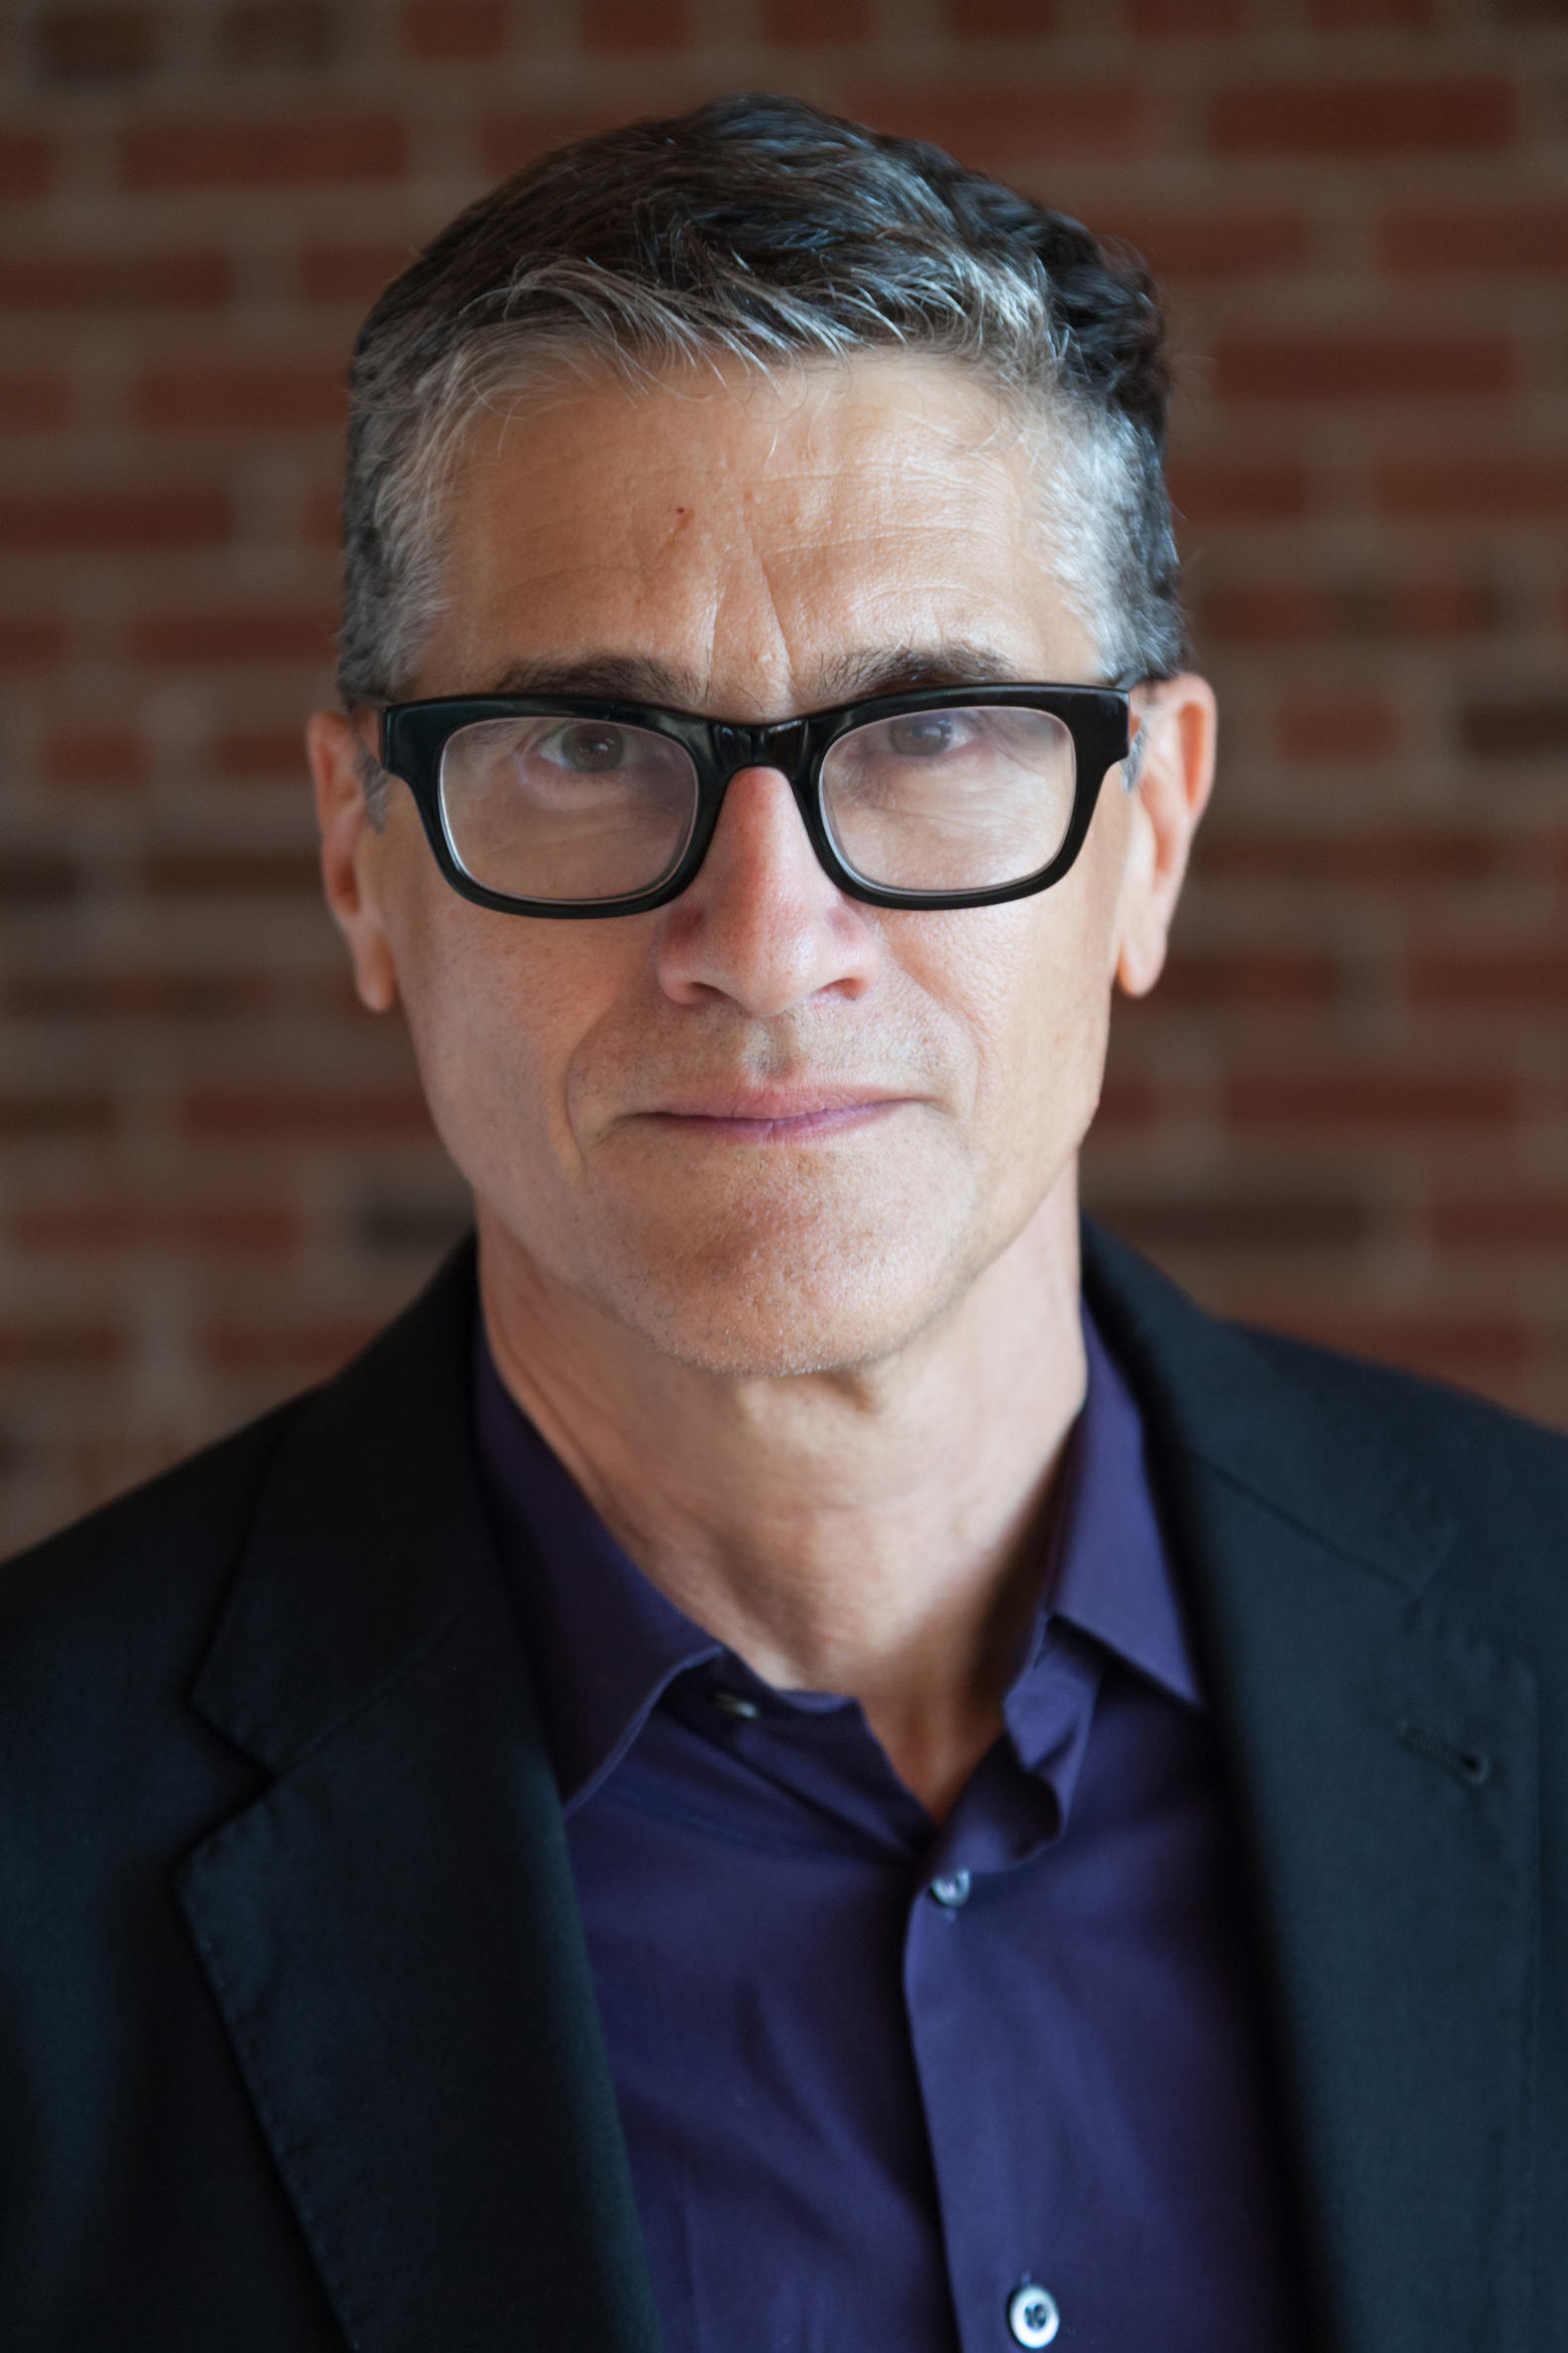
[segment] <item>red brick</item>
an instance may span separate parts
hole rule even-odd
[[[57,907],[76,896],[80,878],[78,866],[63,850],[41,841],[30,842],[25,839],[9,844],[4,858],[0,860],[0,906],[10,910]]]
[[[160,255],[113,256],[99,254],[31,252],[0,256],[0,307],[29,311],[142,311],[153,308],[209,309],[226,303],[232,289],[232,271],[228,257],[217,251],[191,250]]]
[[[1129,28],[1135,36],[1155,39],[1222,36],[1240,28],[1243,18],[1241,0],[1127,0]]]
[[[1301,463],[1289,460],[1260,462],[1211,460],[1178,456],[1168,472],[1171,491],[1178,514],[1200,524],[1224,521],[1276,521],[1294,519],[1306,513],[1308,502],[1307,477]]]
[[[44,973],[19,976],[6,986],[5,1001],[13,1011],[37,1018],[156,1022],[203,1020],[266,1012],[276,995],[268,975],[227,973],[209,969],[195,972],[138,971]]]
[[[485,170],[495,176],[511,175],[544,153],[599,130],[614,127],[626,119],[626,108],[606,103],[561,111],[513,110],[485,116],[480,127],[481,152]]]
[[[846,109],[853,117],[904,137],[933,142],[978,169],[1017,163],[1093,160],[1124,162],[1147,147],[1149,131],[1147,103],[1135,86],[1122,79],[1074,84],[1056,80],[1027,90],[1014,84],[985,92],[957,89],[951,83],[884,84],[851,90]]]
[[[342,493],[338,482],[316,486],[306,494],[303,520],[303,535],[308,545],[318,548],[337,550],[342,542]]]
[[[1339,993],[1341,974],[1333,956],[1314,950],[1248,950],[1207,953],[1190,950],[1173,958],[1160,983],[1160,999],[1165,1005],[1192,1006],[1224,1011],[1266,1006],[1271,1011],[1287,1008],[1319,1007],[1331,1004]]]
[[[873,38],[879,29],[875,0],[761,0],[761,33],[765,41],[782,46],[852,42]],[[1016,5],[1043,21],[1049,20],[1049,0],[1016,0]],[[993,6],[1007,14],[1006,0],[993,0]]]
[[[203,1334],[203,1350],[209,1362],[222,1371],[263,1371],[287,1378],[290,1384],[325,1378],[361,1349],[373,1336],[374,1324],[357,1321],[316,1322],[275,1326],[225,1320],[210,1323]]]
[[[1199,839],[1198,862],[1209,877],[1290,886],[1327,885],[1403,891],[1459,888],[1538,869],[1550,843],[1525,834],[1516,845],[1492,830],[1431,824],[1323,833],[1231,831],[1211,824]]]
[[[1462,697],[1455,711],[1455,733],[1460,749],[1472,760],[1560,761],[1568,752],[1568,697],[1555,693],[1478,692]]]
[[[80,1140],[103,1142],[111,1134],[114,1123],[113,1108],[106,1098],[89,1095],[40,1092],[0,1095],[0,1139],[10,1142]]]
[[[394,117],[335,115],[314,120],[290,118],[269,122],[219,122],[173,119],[138,126],[126,134],[122,171],[125,186],[137,191],[259,190],[376,182],[404,177],[409,163],[408,127]]]
[[[588,54],[684,49],[692,38],[688,0],[580,0],[578,19],[579,40]]]
[[[237,730],[220,735],[213,748],[214,767],[219,775],[238,780],[299,776],[304,770],[305,756],[300,730],[296,729]]]
[[[1241,277],[1302,267],[1307,257],[1310,239],[1305,217],[1293,211],[1242,210],[1195,213],[1123,213],[1097,208],[1093,227],[1101,237],[1121,239],[1143,256],[1159,279]]]
[[[0,550],[31,553],[189,548],[222,544],[230,537],[231,517],[228,499],[216,490],[170,488],[157,491],[82,490],[0,499]]]
[[[1302,1305],[1294,1300],[1265,1318],[1316,1343],[1399,1366],[1436,1378],[1476,1381],[1524,1368],[1531,1359],[1534,1341],[1519,1318],[1483,1312],[1462,1316],[1415,1309],[1405,1314]]]
[[[1394,214],[1383,225],[1379,249],[1384,267],[1394,272],[1476,270],[1488,272],[1557,272],[1568,265],[1568,203],[1506,207],[1422,209]]]
[[[388,243],[369,245],[335,245],[307,247],[300,257],[300,282],[305,299],[312,301],[345,302],[367,307],[394,276],[399,275],[414,258],[415,249],[408,244]]]
[[[157,62],[159,44],[157,21],[151,9],[119,6],[80,6],[54,9],[41,18],[36,35],[40,66],[49,79],[65,81],[105,81],[133,79],[149,71]]]
[[[256,662],[325,663],[333,658],[337,615],[271,607],[238,611],[206,611],[155,614],[132,623],[130,635],[134,658],[157,663],[213,664]]]
[[[1460,1127],[1508,1128],[1516,1109],[1513,1084],[1495,1073],[1445,1073],[1425,1075],[1395,1067],[1376,1070],[1328,1069],[1312,1073],[1278,1069],[1230,1078],[1224,1093],[1230,1118],[1239,1129],[1307,1133],[1342,1130],[1379,1134]]]
[[[1393,711],[1380,696],[1346,693],[1329,685],[1315,694],[1286,702],[1276,715],[1275,735],[1280,753],[1287,759],[1309,762],[1373,760],[1387,756],[1396,746],[1399,731]]]
[[[319,866],[314,852],[281,848],[215,850],[187,847],[153,850],[144,861],[143,873],[148,894],[155,900],[175,900],[292,896],[315,898],[320,890]]]
[[[1413,399],[1503,393],[1514,388],[1516,373],[1515,347],[1502,337],[1475,335],[1408,336],[1324,334],[1235,336],[1218,340],[1214,355],[1214,386],[1220,398],[1239,401],[1267,401]]]
[[[1380,506],[1389,513],[1535,520],[1568,512],[1568,458],[1515,459],[1486,457],[1392,463],[1378,469],[1377,493]]]
[[[258,432],[307,430],[341,426],[348,402],[343,364],[247,361],[219,366],[207,364],[162,368],[145,373],[133,392],[133,413],[140,424],[157,429]]]
[[[142,738],[129,729],[98,729],[77,727],[57,730],[46,740],[43,753],[43,771],[48,784],[68,789],[137,788],[145,783],[147,775],[147,748]]]
[[[1373,29],[1414,31],[1423,30],[1433,23],[1433,0],[1309,0],[1308,15],[1312,24],[1326,31],[1354,33]]]
[[[271,1202],[158,1203],[128,1201],[110,1194],[90,1201],[20,1206],[13,1220],[15,1233],[25,1247],[95,1254],[150,1248],[195,1249],[237,1256],[281,1257],[298,1244],[301,1224],[294,1211]]]
[[[47,193],[54,181],[54,157],[51,142],[41,135],[14,129],[0,130],[0,199],[19,200],[37,199]]]
[[[1335,615],[1330,592],[1322,586],[1304,581],[1281,583],[1247,583],[1230,587],[1214,586],[1204,592],[1197,610],[1202,635],[1228,642],[1262,644],[1325,638],[1335,633]]]
[[[1508,1250],[1568,1249],[1568,1190],[1536,1195],[1511,1192],[1501,1195],[1443,1199],[1433,1205],[1430,1215],[1432,1233],[1440,1246],[1459,1249]]]
[[[1391,597],[1391,632],[1416,637],[1442,639],[1466,634],[1490,632],[1498,628],[1503,618],[1499,595],[1491,584],[1433,579],[1401,584]]]
[[[1157,1117],[1156,1099],[1151,1085],[1143,1075],[1111,1068],[1107,1073],[1096,1118],[1095,1130],[1097,1137],[1103,1138],[1112,1134],[1148,1132],[1155,1127]]]
[[[1336,637],[1359,643],[1371,639],[1445,639],[1495,631],[1503,617],[1497,592],[1489,584],[1436,578],[1394,582],[1374,580],[1329,583],[1301,580],[1213,582],[1197,600],[1196,617],[1202,633],[1229,643],[1258,644],[1318,641]]]
[[[208,1141],[314,1143],[387,1141],[430,1135],[429,1115],[417,1087],[373,1090],[252,1087],[245,1089],[206,1089],[191,1094],[185,1107],[184,1125],[191,1136]]]
[[[63,659],[66,642],[64,623],[55,618],[0,615],[0,670],[23,672],[52,667]]]
[[[1422,955],[1411,960],[1406,984],[1412,1004],[1460,1009],[1544,1008],[1558,1014],[1568,1006],[1568,952],[1539,951],[1522,953],[1502,951],[1491,955],[1453,953]]]
[[[1280,1185],[1231,1184],[1220,1178],[1201,1191],[1108,1192],[1091,1175],[1085,1192],[1091,1211],[1123,1237],[1157,1257],[1169,1250],[1202,1251],[1207,1256],[1265,1253],[1291,1261],[1362,1244],[1378,1230],[1375,1204],[1341,1185],[1303,1185],[1292,1179]]]
[[[326,0],[242,0],[226,9],[221,28],[220,53],[224,64],[244,69],[318,68],[327,62],[333,46],[333,19]]]
[[[40,1319],[0,1323],[0,1365],[32,1369],[103,1366],[117,1361],[125,1352],[124,1336],[110,1325],[100,1323],[51,1322]]]
[[[401,19],[402,48],[410,57],[426,62],[486,60],[504,55],[507,46],[507,21],[505,0],[406,0]]]
[[[948,0],[947,15],[950,30],[961,39],[1001,39],[1032,38],[1054,30],[1056,10],[1052,0]]]
[[[1209,110],[1210,145],[1221,154],[1326,156],[1497,151],[1509,147],[1517,128],[1518,104],[1516,85],[1500,76],[1477,75],[1451,79],[1315,82],[1293,80],[1237,86],[1220,93]]]
[[[39,432],[56,430],[67,422],[70,406],[70,389],[67,379],[57,374],[30,374],[0,375],[0,432]]]

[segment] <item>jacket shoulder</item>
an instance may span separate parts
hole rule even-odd
[[[0,1564],[0,1721],[28,1715],[62,1675],[75,1684],[82,1709],[90,1705],[95,1663],[128,1689],[134,1676],[149,1677],[158,1661],[185,1660],[194,1672],[278,1447],[309,1397],[307,1392]]]
[[[1134,1249],[1091,1222],[1085,1222],[1085,1286],[1097,1315],[1171,1409],[1190,1444],[1249,1423],[1269,1425],[1282,1445],[1358,1434],[1362,1444],[1439,1487],[1525,1484],[1562,1504],[1568,1493],[1568,1437],[1455,1386],[1207,1312]]]
[[[1555,1501],[1560,1515],[1568,1506],[1568,1436],[1458,1387],[1244,1325],[1236,1328],[1260,1354],[1357,1423],[1378,1444],[1417,1463],[1433,1483],[1483,1489],[1498,1484],[1514,1499],[1535,1490]]]
[[[1446,1384],[1213,1316],[1199,1308],[1160,1272],[1099,1229],[1086,1230],[1086,1286],[1133,1374],[1161,1460],[1175,1477],[1185,1462],[1247,1492],[1331,1543],[1434,1598],[1463,1596],[1500,1639],[1545,1658],[1568,1638],[1568,1438]]]

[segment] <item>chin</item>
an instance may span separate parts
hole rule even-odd
[[[601,1261],[595,1304],[667,1357],[694,1369],[727,1379],[770,1379],[852,1371],[891,1357],[931,1322],[962,1287],[951,1249],[930,1247],[931,1236],[846,1236],[836,1229],[831,1233],[772,1234],[733,1247],[687,1252],[665,1273],[653,1255],[606,1283]]]

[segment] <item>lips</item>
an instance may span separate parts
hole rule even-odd
[[[693,1141],[772,1144],[799,1143],[843,1133],[884,1117],[908,1103],[912,1098],[871,1087],[850,1085],[778,1087],[760,1090],[728,1089],[686,1093],[650,1107],[638,1117]]]
[[[648,1107],[646,1116],[685,1120],[713,1120],[727,1123],[772,1123],[886,1108],[909,1098],[899,1093],[875,1086],[850,1084],[812,1085],[756,1089],[730,1088],[684,1092]]]

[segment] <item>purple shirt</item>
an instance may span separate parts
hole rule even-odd
[[[1004,1705],[1005,1728],[939,1830],[892,1769],[855,1700],[772,1688],[669,1602],[622,1552],[477,1351],[477,1424],[491,1502],[538,1684],[668,2353],[991,2353],[1055,2340],[1066,2353],[1279,2353],[1300,2343],[1280,2167],[1231,1816],[1145,1464],[1141,1415],[1088,1315],[1089,1392],[1064,1459],[1035,1626]]]

